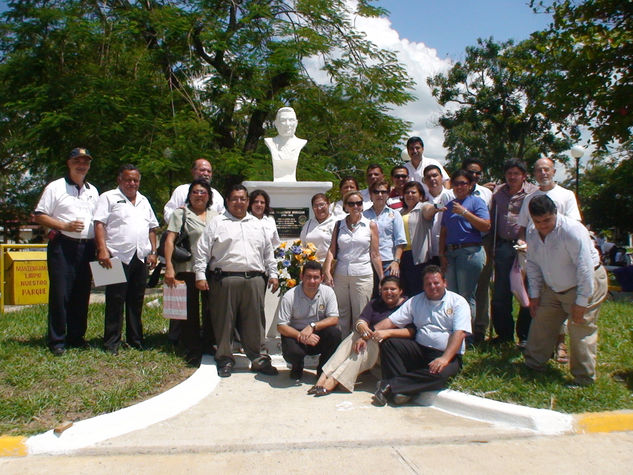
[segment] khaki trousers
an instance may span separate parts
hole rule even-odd
[[[333,377],[348,391],[353,392],[355,383],[358,375],[370,369],[377,363],[380,352],[378,343],[372,340],[367,341],[367,345],[365,350],[358,354],[354,352],[353,345],[360,337],[357,332],[353,332],[344,339],[338,347],[336,351],[330,358],[323,367],[323,372],[329,377]]]
[[[571,307],[576,301],[576,287],[561,293],[557,293],[547,286],[542,287],[539,306],[531,324],[525,354],[525,363],[528,367],[539,369],[550,359],[556,348],[561,324],[568,318],[569,347],[570,357],[570,369],[575,381],[581,384],[589,384],[593,382],[596,376],[595,372],[597,349],[598,330],[597,323],[600,306],[607,293],[607,275],[604,267],[600,266],[594,273],[594,288],[582,323],[574,323],[571,317]]]
[[[339,312],[339,326],[342,338],[347,337],[351,331],[360,314],[371,298],[373,287],[373,275],[359,276],[351,276],[335,274],[333,287],[337,300]]]

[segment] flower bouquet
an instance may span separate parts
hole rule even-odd
[[[313,243],[309,243],[304,247],[301,246],[301,240],[298,239],[292,242],[282,242],[279,247],[275,250],[275,255],[279,277],[279,286],[280,296],[282,296],[290,289],[294,287],[299,283],[301,269],[306,260],[317,260],[316,255],[316,248]]]

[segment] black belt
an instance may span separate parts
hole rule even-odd
[[[91,239],[85,238],[74,238],[60,233],[58,236],[59,238],[70,241],[80,243],[85,243],[90,242],[95,240],[92,237]]]
[[[256,271],[234,272],[228,272],[223,271],[219,272],[220,278],[237,276],[240,277],[246,278],[261,277],[259,276],[264,277],[265,273],[264,272]]]
[[[448,244],[447,246],[449,250],[454,250],[462,248],[479,246],[480,247],[481,247],[482,243],[463,243],[459,244]]]

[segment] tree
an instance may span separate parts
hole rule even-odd
[[[568,142],[552,134],[552,124],[544,114],[530,110],[542,84],[536,78],[510,67],[510,57],[514,62],[523,51],[514,49],[512,41],[497,43],[491,38],[486,40],[479,39],[477,46],[466,48],[465,62],[458,62],[445,74],[440,74],[428,79],[433,94],[441,105],[446,107],[446,111],[438,121],[444,129],[445,139],[444,146],[450,149],[447,157],[452,167],[457,169],[465,158],[476,157],[483,161],[490,175],[497,178],[501,178],[503,162],[513,156],[532,162],[544,154],[558,153],[568,148]]]
[[[262,138],[271,132],[275,110],[285,104],[296,108],[300,122],[298,134],[309,140],[300,160],[299,178],[333,179],[345,170],[362,170],[367,162],[399,155],[395,145],[405,133],[408,124],[389,115],[390,106],[409,102],[412,82],[392,52],[378,49],[353,27],[353,14],[342,0],[243,0],[133,1],[23,0],[9,2],[0,31],[0,135],[2,159],[15,160],[20,156],[29,169],[39,169],[46,178],[58,175],[63,169],[65,155],[76,145],[87,146],[95,157],[90,177],[102,190],[114,185],[115,168],[126,161],[136,163],[143,172],[142,190],[146,190],[157,209],[166,201],[170,187],[188,180],[191,160],[201,156],[213,159],[217,187],[245,179],[270,179],[273,171]],[[368,0],[357,1],[357,13],[374,16],[383,13]],[[320,64],[319,82],[306,64]]]
[[[618,0],[586,0],[582,1],[556,0],[547,5],[540,1],[532,0],[531,4],[536,12],[544,11],[553,15],[553,23],[544,31],[533,33],[525,45],[529,52],[529,61],[524,61],[522,66],[525,71],[543,80],[542,100],[535,104],[535,109],[539,110],[568,130],[577,125],[583,125],[589,128],[596,146],[605,147],[615,140],[623,143],[629,140],[633,124],[633,74],[631,66],[633,62],[633,2]]]
[[[633,160],[625,160],[624,157],[631,157],[633,153],[633,141],[629,141],[622,145],[618,155],[614,156],[606,153],[600,154],[591,161],[583,172],[580,181],[579,193],[581,200],[584,221],[590,224],[594,230],[607,230],[615,227],[624,232],[633,233],[633,189],[631,185],[631,177],[633,177]]]

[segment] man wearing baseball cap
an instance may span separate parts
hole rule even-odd
[[[92,157],[86,148],[73,148],[66,162],[69,171],[66,176],[50,183],[46,187],[38,203],[34,213],[34,222],[50,228],[47,255],[49,282],[49,306],[47,343],[53,355],[62,356],[68,346],[83,347],[88,346],[84,338],[87,326],[87,315],[91,284],[91,274],[88,261],[95,259],[95,252],[93,214],[99,194],[96,188],[85,180],[91,165]]]

